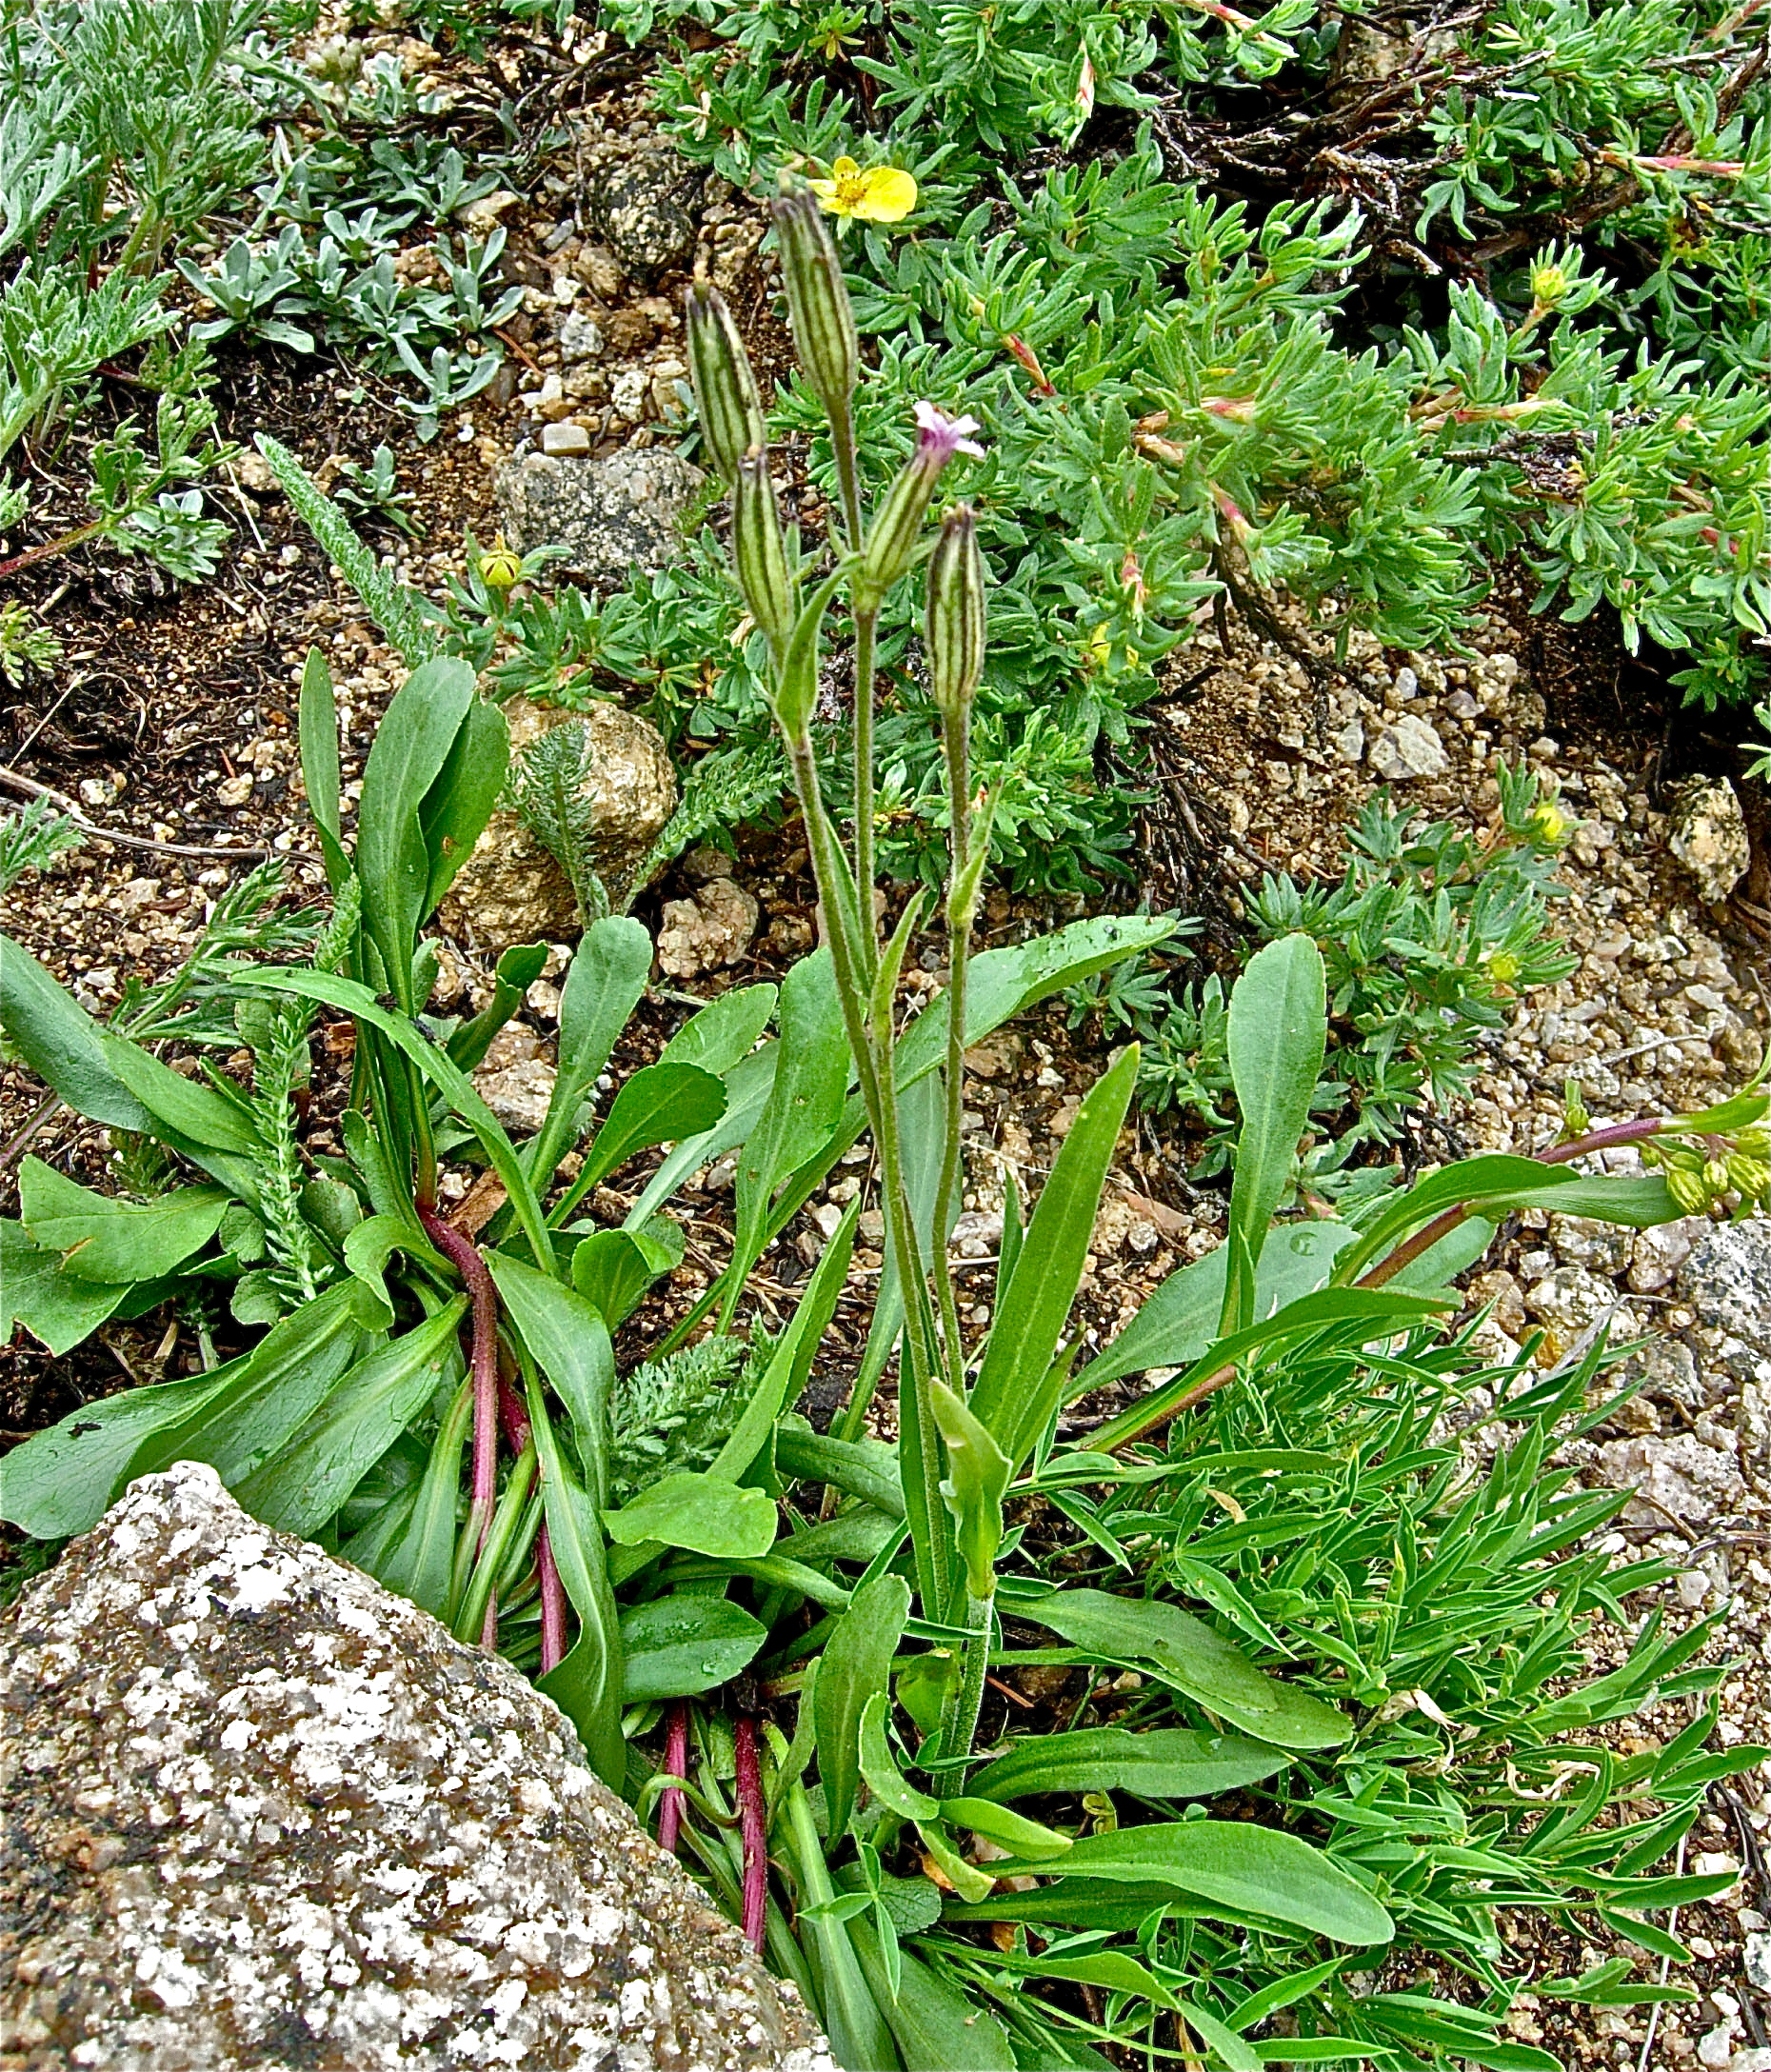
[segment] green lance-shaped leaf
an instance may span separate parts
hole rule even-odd
[[[229,1204],[225,1190],[215,1187],[181,1187],[144,1204],[127,1203],[86,1188],[30,1155],[21,1165],[19,1180],[21,1221],[38,1246],[60,1253],[65,1270],[77,1279],[111,1284],[153,1280],[169,1274],[214,1237]]]
[[[539,1384],[530,1376],[527,1396],[540,1472],[548,1543],[564,1589],[581,1624],[579,1638],[563,1661],[537,1684],[573,1722],[598,1774],[618,1791],[626,1783],[626,1748],[621,1730],[624,1649],[597,1509],[572,1473],[557,1442]]]
[[[1104,1350],[1074,1376],[1065,1394],[1073,1400],[1108,1381],[1153,1367],[1188,1365],[1206,1355],[1218,1336],[1224,1302],[1228,1248],[1222,1245],[1170,1275]],[[1269,1233],[1257,1270],[1255,1322],[1262,1322],[1294,1300],[1323,1285],[1332,1271],[1337,1255],[1354,1239],[1350,1227],[1334,1220],[1278,1225]]]
[[[154,1134],[154,1117],[117,1076],[107,1052],[101,1028],[34,958],[11,939],[0,934],[0,1028],[28,1066],[71,1108],[90,1121],[140,1133]]]
[[[605,1316],[581,1293],[501,1252],[487,1255],[487,1263],[506,1309],[542,1374],[565,1404],[571,1418],[573,1440],[593,1500],[599,1506],[606,1501],[607,1485],[607,1408],[614,1377],[614,1358]]]
[[[349,874],[352,865],[343,846],[340,807],[341,781],[336,699],[330,671],[322,649],[314,646],[308,650],[302,676],[298,715],[298,733],[301,767],[309,813],[319,836],[328,884],[334,894]]]
[[[1256,1783],[1288,1767],[1292,1758],[1278,1748],[1234,1735],[1208,1735],[1185,1729],[1159,1729],[1145,1734],[1109,1727],[1026,1737],[968,1780],[968,1793],[974,1797],[1005,1801],[1049,1793],[1076,1794],[1124,1790],[1141,1797],[1162,1799],[1210,1798]]]
[[[747,1667],[767,1639],[767,1628],[725,1598],[675,1593],[625,1610],[620,1618],[624,1655],[624,1703],[630,1704],[696,1694],[717,1687]]]
[[[1370,1891],[1321,1851],[1295,1835],[1249,1823],[1204,1820],[1120,1829],[1081,1838],[1063,1860],[1064,1876],[1129,1883],[1166,1883],[1196,1898],[1220,1904],[1238,1916],[1253,1915],[1360,1946],[1388,1942],[1395,1932],[1392,1918]],[[1020,1868],[1038,1869],[1030,1861]]]
[[[423,909],[426,917],[434,910],[470,854],[493,813],[503,789],[509,760],[508,726],[497,706],[477,699],[469,706],[441,770],[421,801],[419,814],[429,867]]]
[[[1109,1660],[1148,1664],[1197,1703],[1244,1732],[1280,1747],[1306,1751],[1335,1746],[1349,1739],[1351,1725],[1334,1707],[1257,1669],[1233,1644],[1180,1607],[1156,1600],[1124,1598],[1094,1590],[1057,1590],[1046,1597],[1015,1603],[1014,1615],[1045,1625],[1077,1646],[1096,1650]]]
[[[1323,1063],[1326,1034],[1325,978],[1322,955],[1310,937],[1296,933],[1268,945],[1252,958],[1232,990],[1228,1019],[1229,1065],[1241,1113],[1226,1245],[1229,1253],[1222,1326],[1226,1331],[1244,1329],[1255,1320],[1256,1272],[1269,1225],[1288,1184]]]
[[[604,1513],[608,1538],[622,1547],[651,1545],[722,1558],[757,1558],[767,1553],[776,1537],[778,1521],[775,1503],[761,1489],[739,1487],[729,1481],[708,1474],[678,1472],[660,1478],[625,1507]]]
[[[445,1617],[455,1553],[462,1450],[474,1409],[471,1379],[464,1381],[441,1422],[413,1507],[399,1535],[373,1564],[364,1561],[349,1544],[344,1550],[347,1557],[368,1568],[386,1587],[407,1597],[438,1619]]]
[[[772,984],[761,983],[729,990],[691,1016],[663,1048],[658,1063],[694,1066],[722,1078],[750,1054],[776,1010],[780,989]]]
[[[821,1656],[812,1703],[819,1769],[833,1843],[846,1832],[860,1783],[859,1729],[862,1713],[870,1698],[887,1686],[892,1661],[909,1612],[911,1594],[907,1582],[888,1572],[867,1579],[857,1590],[846,1612],[839,1618]]]
[[[1018,1267],[998,1308],[970,1403],[970,1410],[988,1430],[1014,1468],[1029,1455],[1062,1398],[1064,1375],[1053,1364],[1081,1278],[1105,1178],[1137,1076],[1139,1054],[1133,1044],[1086,1094],[1054,1164],[1023,1245]]]
[[[607,1229],[595,1231],[580,1240],[572,1254],[573,1286],[598,1310],[610,1328],[617,1328],[633,1312],[653,1282],[679,1264],[685,1252],[681,1229],[667,1219],[659,1219],[645,1230]]]
[[[726,1091],[721,1079],[694,1065],[660,1062],[635,1071],[619,1089],[604,1123],[585,1151],[585,1165],[573,1185],[580,1196],[639,1152],[661,1144],[694,1138],[716,1124],[726,1108]]]
[[[238,1485],[233,1492],[246,1509],[269,1525],[310,1539],[338,1513],[356,1485],[438,1392],[439,1385],[462,1372],[458,1327],[468,1304],[463,1295],[352,1366],[280,1452]]]
[[[481,1012],[456,1029],[448,1042],[448,1054],[455,1064],[469,1072],[482,1062],[492,1041],[518,1009],[529,986],[541,977],[548,953],[547,944],[511,946],[501,954],[495,966],[492,996]]]
[[[448,758],[474,701],[474,672],[466,662],[442,658],[420,666],[396,693],[381,722],[365,767],[355,854],[366,929],[379,949],[391,989],[403,1009],[413,1011],[411,966],[418,929],[428,910],[432,863],[420,810]]]
[[[885,2016],[905,2064],[921,2072],[1013,2072],[1019,2062],[1001,2023],[972,1998],[908,1951],[898,1953],[896,1991],[874,1923],[859,1917],[847,1926],[869,1990]]]
[[[652,944],[643,925],[629,918],[611,916],[599,920],[587,930],[569,966],[562,993],[558,1074],[542,1128],[524,1154],[525,1168],[544,1192],[556,1166],[574,1142],[586,1104],[644,989],[650,970]]]
[[[208,1462],[233,1491],[281,1451],[327,1399],[345,1374],[378,1343],[392,1318],[362,1284],[346,1280],[275,1325],[246,1359],[238,1363],[228,1388],[193,1410],[185,1420],[146,1439],[127,1465],[128,1479],[158,1471],[179,1460]]]
[[[995,1595],[994,1563],[1004,1533],[1002,1504],[1012,1473],[1011,1464],[984,1424],[945,1385],[936,1381],[932,1391],[935,1419],[946,1447],[949,1474],[941,1488],[955,1524],[955,1542],[966,1567],[968,1594],[981,1601]]]
[[[131,1283],[103,1284],[67,1273],[59,1252],[38,1246],[20,1224],[0,1220],[0,1344],[10,1339],[14,1322],[21,1324],[52,1354],[60,1356],[84,1340],[117,1309],[132,1290]]]

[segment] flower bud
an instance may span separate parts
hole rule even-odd
[[[1709,1206],[1709,1196],[1701,1175],[1683,1169],[1668,1167],[1665,1174],[1666,1186],[1678,1205],[1687,1215],[1703,1214]]]
[[[1726,1159],[1725,1166],[1730,1186],[1747,1200],[1758,1200],[1771,1185],[1771,1165],[1737,1151]]]
[[[778,511],[764,449],[754,446],[739,461],[734,487],[732,521],[733,557],[740,587],[752,618],[765,632],[777,658],[785,654],[796,619],[794,588],[788,571]]]
[[[698,284],[690,289],[687,302],[688,357],[705,441],[713,465],[728,486],[735,482],[741,461],[749,448],[766,445],[766,426],[758,387],[742,341],[722,295]]]
[[[925,638],[933,698],[945,717],[965,713],[981,679],[985,649],[985,618],[984,571],[971,508],[962,504],[946,516],[928,566]]]
[[[506,544],[503,534],[499,531],[491,547],[481,551],[477,561],[477,569],[482,581],[488,589],[498,592],[508,592],[520,579],[522,571],[521,558]]]
[[[1533,268],[1530,274],[1530,287],[1534,305],[1540,311],[1554,311],[1566,299],[1570,285],[1564,267],[1546,261]]]
[[[919,432],[917,448],[886,495],[867,532],[862,568],[854,588],[859,609],[874,608],[909,567],[926,512],[942,470],[954,453],[981,456],[984,450],[967,435],[981,428],[969,415],[951,419],[927,401],[915,405]]]
[[[846,420],[859,370],[858,338],[840,263],[815,197],[806,189],[792,189],[775,197],[773,210],[791,326],[799,359],[809,385],[833,421]]]

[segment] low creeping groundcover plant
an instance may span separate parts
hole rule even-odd
[[[988,1329],[967,1333],[946,1249],[961,1200],[964,1053],[1012,1014],[1166,939],[1163,918],[1094,921],[975,955],[970,931],[997,798],[969,763],[987,605],[972,511],[931,514],[945,469],[985,444],[978,427],[924,408],[908,459],[869,513],[860,487],[857,331],[816,202],[801,189],[775,208],[800,372],[824,409],[842,490],[823,547],[788,539],[778,521],[760,391],[719,296],[692,295],[688,337],[707,453],[732,496],[735,578],[767,646],[769,698],[818,881],[825,943],[781,981],[723,994],[605,1099],[596,1089],[651,966],[646,930],[619,914],[589,926],[563,984],[557,1086],[537,1133],[513,1144],[468,1076],[541,967],[542,945],[507,948],[488,1005],[461,1023],[427,1013],[439,950],[424,927],[501,793],[505,724],[458,656],[419,661],[381,724],[347,842],[329,678],[310,658],[300,702],[304,775],[332,898],[283,951],[215,959],[176,1022],[100,1026],[19,946],[0,937],[6,1041],[71,1109],[113,1132],[119,1186],[104,1193],[29,1160],[3,1244],[6,1311],[53,1349],[169,1301],[207,1350],[202,1371],[96,1401],[5,1460],[0,1514],[44,1543],[87,1529],[128,1480],[183,1457],[207,1461],[265,1523],[313,1536],[535,1677],[576,1726],[588,1756],[806,1998],[850,2072],[1164,2063],[1555,2066],[1502,2025],[1518,1975],[1501,1930],[1509,1908],[1602,1923],[1616,1941],[1672,1961],[1681,1947],[1650,1915],[1715,1894],[1728,1880],[1662,1872],[1712,1784],[1765,1752],[1709,1753],[1715,1672],[1693,1665],[1710,1629],[1640,1621],[1623,1665],[1595,1676],[1581,1655],[1587,1629],[1668,1579],[1660,1564],[1614,1569],[1589,1540],[1622,1499],[1572,1491],[1549,1453],[1606,1415],[1601,1350],[1567,1369],[1495,1373],[1440,1324],[1502,1215],[1532,1207],[1644,1226],[1701,1207],[1742,1213],[1771,1192],[1759,1090],[1703,1113],[1590,1127],[1535,1157],[1476,1157],[1335,1219],[1276,1223],[1324,1057],[1324,963],[1307,933],[1277,933],[1230,992],[1224,1041],[1237,1114],[1228,1234],[1090,1356],[1071,1314],[1140,1061],[1129,1046],[1090,1087],[1035,1201],[1009,1189]],[[885,933],[874,905],[873,678],[880,616],[920,570],[922,656],[945,778],[946,869],[937,901],[913,891]],[[858,1195],[776,1331],[740,1323],[747,1277],[773,1239],[864,1139],[887,1241],[869,1336],[846,1406],[826,1433],[795,1411],[849,1275]],[[724,1155],[737,1161],[730,1261],[647,1362],[619,1372],[610,1337],[682,1254],[672,1191]],[[846,836],[810,735],[825,627],[841,601],[855,677]],[[925,917],[945,931],[945,990],[905,1022],[896,982]],[[1636,1982],[1622,1956],[1533,1990],[1602,2005],[1687,1992]],[[350,1073],[337,1136],[308,1141],[314,1026]],[[1480,1385],[1506,1398],[1484,1465],[1448,1438],[1445,1415]],[[1600,1729],[1659,1700],[1686,1706],[1682,1729],[1621,1755]],[[598,1220],[599,1183],[662,1146],[619,1225]],[[211,1358],[220,1307],[262,1335],[234,1360]],[[1660,1169],[1594,1174],[1587,1154],[1628,1144]],[[1107,1408],[1075,1437],[1065,1413],[1112,1384]],[[452,1212],[439,1176],[465,1162],[480,1173]],[[876,1399],[896,1360],[895,1431]],[[249,1082],[217,1066],[245,1046]]]

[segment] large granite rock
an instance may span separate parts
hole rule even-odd
[[[508,1666],[455,1643],[436,1621],[314,1546],[259,1526],[231,1501],[209,1467],[187,1464],[142,1481],[0,1621],[0,2064],[10,2072],[221,2072],[246,2066],[341,2072],[505,2066],[577,2072],[835,2071],[790,1989],[768,1980],[744,1942],[583,1764],[570,1726]]]
[[[576,790],[587,816],[590,860],[616,905],[628,898],[647,855],[675,808],[678,790],[665,738],[651,723],[611,703],[595,701],[583,715],[569,715],[515,697],[505,706],[513,758],[551,727],[567,725],[583,728],[584,752]],[[584,926],[566,872],[545,845],[515,813],[500,808],[492,817],[441,905],[438,917],[452,935],[495,956],[515,944],[575,938]]]
[[[602,588],[624,584],[633,568],[654,574],[681,555],[683,519],[703,479],[702,472],[679,455],[662,448],[626,448],[602,459],[563,457],[536,451],[500,464],[492,473],[500,527],[509,543],[524,554],[550,545],[566,548],[562,568]]]

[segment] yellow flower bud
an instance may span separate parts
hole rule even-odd
[[[1543,263],[1533,268],[1530,277],[1530,286],[1534,303],[1539,309],[1544,311],[1554,310],[1566,299],[1570,285],[1564,268],[1553,263]]]
[[[521,578],[522,569],[521,557],[506,544],[503,534],[499,532],[490,548],[481,551],[477,563],[479,576],[488,588],[502,593],[507,593]]]

